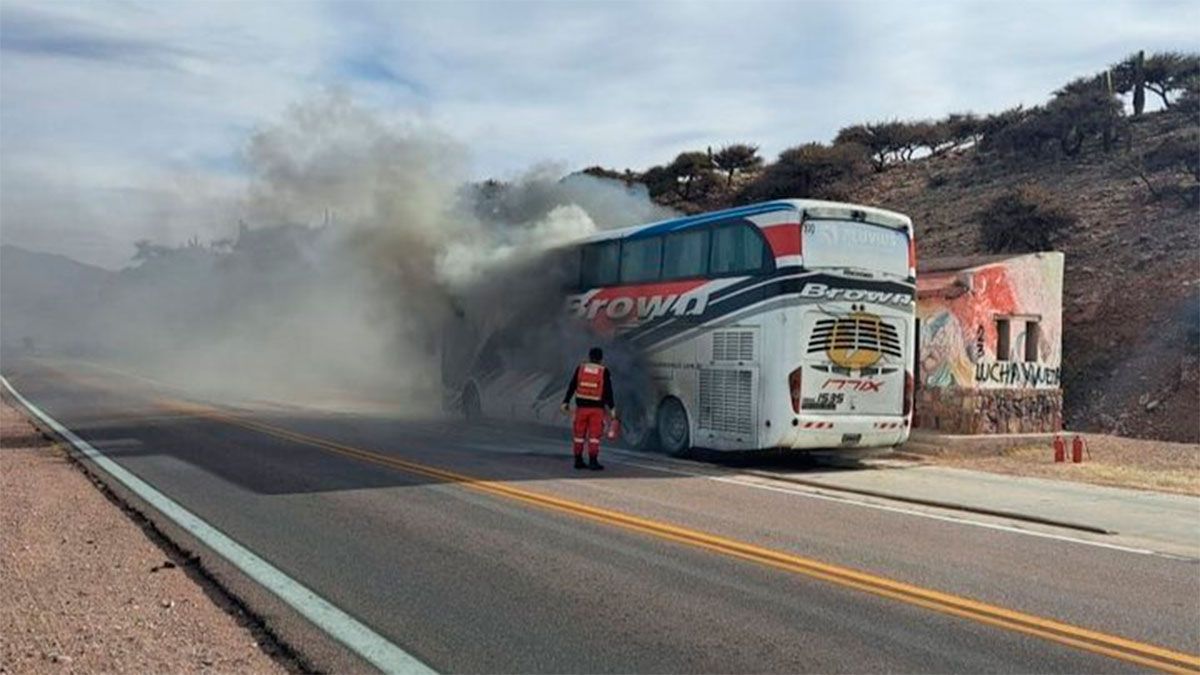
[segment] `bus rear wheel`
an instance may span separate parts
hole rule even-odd
[[[638,406],[633,406],[634,413],[623,413],[620,422],[621,435],[623,443],[631,449],[642,451],[651,451],[657,449],[658,437],[653,422],[651,412]]]
[[[662,450],[673,456],[684,456],[688,454],[691,448],[689,422],[686,410],[681,402],[673,397],[662,400],[657,413],[657,433],[659,444]]]

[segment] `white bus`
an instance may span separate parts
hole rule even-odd
[[[637,352],[640,373],[622,372],[622,364],[610,364],[618,384],[617,403],[627,443],[684,455],[693,446],[721,452],[766,449],[826,449],[892,446],[906,441],[911,423],[915,329],[915,257],[911,219],[898,213],[860,205],[811,200],[781,200],[600,233],[558,252],[569,263],[567,312],[597,335]],[[558,407],[570,372],[533,373],[505,367],[501,358],[476,351],[464,376],[451,383],[450,399],[470,416],[493,416],[565,425]],[[640,383],[636,395],[623,394],[619,383],[635,379]]]

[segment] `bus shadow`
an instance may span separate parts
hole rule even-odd
[[[183,414],[159,414],[94,419],[70,424],[73,431],[105,456],[170,493],[173,482],[219,481],[262,496],[411,487],[433,484],[487,481],[519,483],[571,480],[645,479],[674,480],[680,475],[629,464],[602,454],[606,471],[574,470],[569,437],[554,430],[532,432],[490,425],[471,426],[443,421],[419,421],[374,417],[334,415],[257,416],[251,426]],[[191,466],[196,472],[180,471],[182,465]]]

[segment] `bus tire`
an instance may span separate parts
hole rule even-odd
[[[477,388],[473,384],[467,386],[464,390],[462,397],[462,411],[465,418],[468,422],[476,422],[483,418],[480,399]]]
[[[690,451],[690,426],[686,409],[678,399],[673,397],[668,397],[660,403],[656,418],[657,435],[660,448],[665,452],[673,456],[686,456]]]
[[[640,451],[652,451],[657,449],[659,440],[651,411],[639,408],[631,417],[628,412],[622,416],[620,425],[622,441],[628,448]]]

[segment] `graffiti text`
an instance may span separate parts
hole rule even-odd
[[[1045,366],[1037,363],[1021,362],[983,362],[975,364],[975,382],[1012,386],[1031,387],[1058,386],[1060,381],[1060,368]]]

